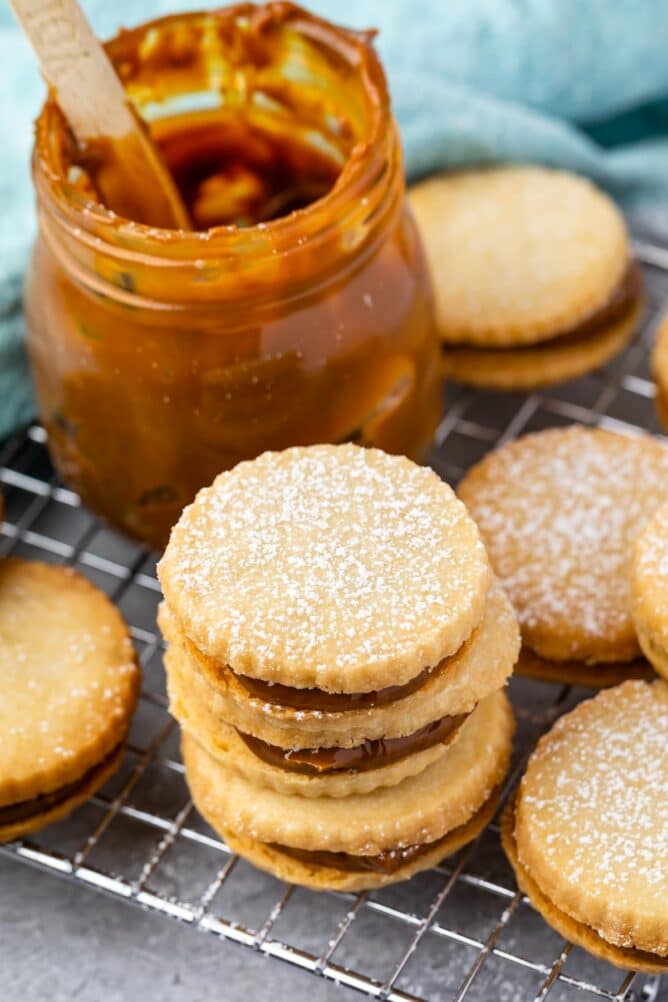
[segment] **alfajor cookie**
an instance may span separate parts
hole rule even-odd
[[[575,426],[527,435],[491,453],[464,478],[458,492],[479,525],[495,571],[508,592],[519,619],[524,648],[516,670],[541,677],[597,685],[609,684],[646,671],[631,615],[630,571],[634,540],[668,494],[668,449],[649,436],[629,437],[601,430]]]
[[[477,776],[474,756],[461,751],[484,734],[478,721],[507,722],[509,711],[500,691],[510,675],[519,650],[519,631],[511,603],[491,572],[479,531],[455,494],[432,473],[403,458],[349,445],[299,448],[262,456],[219,477],[182,515],[158,569],[165,595],[158,620],[168,645],[165,657],[171,710],[183,729],[188,782],[202,813],[242,854],[275,872],[315,886],[367,886],[408,875],[474,837],[492,809],[490,788],[471,807],[467,783]],[[430,777],[442,776],[446,760],[467,767],[449,803],[460,799],[460,814],[444,821],[441,780],[425,787],[439,822],[403,836],[392,806],[393,795],[403,812]],[[368,805],[376,808],[377,852],[384,862],[352,863],[339,855],[364,855],[358,839],[370,833]],[[334,848],[347,806],[361,813],[359,831],[349,825],[342,847]],[[257,809],[248,816],[231,809],[230,789]],[[279,822],[260,821],[261,805],[271,803]],[[496,755],[500,776],[508,765],[505,752]],[[275,834],[290,824],[280,837],[267,838],[271,823]],[[310,815],[312,827],[294,828]],[[413,806],[413,821],[424,812]]]
[[[640,644],[647,658],[659,674],[668,680],[668,505],[663,505],[655,514],[638,538],[635,547],[632,570],[633,619]]]
[[[240,676],[203,656],[178,628],[165,606],[160,608],[159,623],[169,645],[166,669],[177,716],[180,720],[187,702],[201,723],[207,721],[206,731],[215,731],[221,719],[231,723],[243,733],[284,748],[327,746],[349,749],[371,739],[406,737],[438,718],[467,715],[484,696],[506,685],[519,651],[519,633],[514,612],[502,588],[495,582],[492,586],[483,619],[467,642],[454,654],[433,669],[421,672],[408,686],[399,686],[363,693],[327,693],[314,689],[254,685],[248,677]]]
[[[435,285],[437,327],[443,344],[443,372],[466,383],[500,389],[528,389],[579,376],[608,361],[630,340],[643,315],[642,275],[632,260],[624,219],[609,198],[582,177],[541,167],[517,165],[440,174],[412,187],[410,201],[420,227]]]
[[[651,366],[656,389],[656,395],[655,400],[657,412],[664,427],[668,429],[668,316],[664,316],[659,327],[652,355]]]
[[[618,966],[657,973],[668,971],[668,684],[632,681],[602,692],[560,719],[540,742],[530,758],[516,798],[505,811],[502,824],[502,841],[521,887],[545,920],[566,938]]]
[[[334,692],[363,692],[403,684],[458,651],[482,617],[492,573],[477,528],[450,488],[432,472],[403,458],[351,445],[287,449],[281,453],[267,453],[220,475],[211,487],[203,489],[177,522],[157,570],[167,605],[185,634],[200,651],[236,673],[276,684]]]
[[[209,755],[190,735],[183,735],[183,751],[187,779],[196,805],[204,817],[232,846],[255,863],[282,878],[318,889],[353,890],[395,882],[431,865],[475,836],[487,822],[497,803],[498,788],[507,771],[513,728],[512,712],[504,693],[497,693],[483,700],[461,729],[461,735],[436,762],[394,786],[346,797],[309,799],[286,795],[254,784]]]
[[[306,797],[342,797],[396,784],[442,757],[480,701],[503,686],[511,672],[519,650],[519,635],[513,611],[503,591],[496,585],[489,601],[487,619],[474,642],[465,645],[461,655],[454,655],[448,668],[408,696],[375,708],[341,710],[337,712],[294,709],[243,696],[236,703],[234,695],[210,684],[176,642],[171,644],[165,656],[171,711],[185,731],[192,733],[212,757],[254,782]]]
[[[138,696],[139,671],[126,626],[117,610],[104,594],[70,568],[6,559],[0,563],[0,816],[0,842],[14,840],[64,816],[98,789],[120,764],[129,723]]]

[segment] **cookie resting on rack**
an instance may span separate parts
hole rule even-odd
[[[0,562],[0,842],[11,841],[64,817],[101,787],[120,765],[131,716],[135,708],[139,686],[139,671],[129,633],[118,611],[104,594],[70,568],[6,559]]]
[[[532,753],[515,800],[503,813],[502,840],[520,886],[538,911],[563,937],[617,966],[654,973],[668,973],[668,685],[661,679],[652,684],[633,680],[602,692],[559,719]]]
[[[668,494],[668,447],[646,434],[632,437],[597,429],[575,426],[526,435],[489,454],[465,476],[458,491],[479,526],[495,572],[506,589],[518,615],[524,645],[516,671],[550,680],[604,686],[632,677],[648,677],[652,671],[643,656],[632,620],[631,567],[635,539]]]
[[[475,838],[494,812],[509,759],[514,718],[503,690],[520,650],[519,630],[513,608],[492,571],[478,530],[463,505],[435,473],[400,457],[348,445],[303,447],[265,455],[225,473],[199,495],[176,526],[158,570],[166,598],[157,617],[168,646],[165,657],[171,711],[182,727],[186,778],[198,809],[235,851],[278,876],[319,889],[361,889],[405,879]]]
[[[641,274],[633,259],[624,219],[612,201],[586,179],[566,172],[527,165],[512,166],[455,171],[430,178],[414,186],[409,195],[423,238],[434,281],[437,327],[442,343],[442,364],[445,375],[473,385],[504,390],[526,390],[581,376],[608,361],[626,345],[638,327],[645,308]]]

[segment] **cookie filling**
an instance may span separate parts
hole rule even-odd
[[[239,735],[254,754],[270,765],[287,771],[310,775],[321,775],[340,771],[363,772],[385,767],[410,755],[432,747],[437,744],[450,742],[468,714],[446,716],[423,727],[412,734],[403,737],[369,740],[351,748],[335,748],[284,749],[239,731]]]
[[[551,337],[531,345],[520,345],[496,346],[491,348],[478,345],[465,345],[467,351],[497,352],[501,355],[508,351],[526,350],[539,351],[544,348],[553,348],[557,342],[578,342],[602,333],[609,327],[630,315],[637,307],[640,302],[642,293],[642,277],[636,262],[630,261],[620,281],[602,306],[590,313],[586,318],[572,326],[554,333]],[[444,345],[445,350],[465,346],[453,344]]]
[[[413,844],[405,847],[387,850],[375,855],[357,855],[349,853],[314,850],[304,850],[277,843],[269,843],[270,848],[307,865],[348,872],[373,872],[385,875],[392,875],[408,864],[442,846],[446,851],[446,846],[456,838],[459,831],[468,828],[485,808],[491,799],[498,796],[498,786],[488,800],[473,817],[465,824],[448,832],[439,839],[431,842]]]
[[[377,690],[360,693],[344,693],[330,692],[316,688],[295,688],[254,678],[241,674],[233,673],[234,677],[248,692],[250,696],[269,704],[304,711],[346,712],[350,710],[369,709],[385,706],[405,698],[418,690],[433,677],[447,670],[455,657],[460,657],[477,639],[478,629],[475,629],[459,650],[454,654],[445,658],[435,666],[426,668],[404,684],[390,686]],[[231,672],[229,668],[222,669]]]
[[[251,696],[270,704],[292,708],[298,710],[340,712],[355,709],[369,709],[387,705],[414,693],[425,683],[432,674],[443,669],[447,659],[434,668],[427,668],[405,684],[386,687],[382,689],[363,693],[332,693],[316,688],[300,689],[256,679],[235,673],[236,678]]]
[[[269,843],[271,848],[308,865],[348,872],[375,872],[383,874],[393,874],[407,864],[418,858],[437,846],[438,842],[411,845],[400,849],[387,850],[377,855],[369,856],[359,856],[342,852],[337,852],[302,850],[275,843]],[[445,843],[447,836],[438,841]]]
[[[0,806],[0,825],[8,825],[25,821],[46,813],[64,802],[95,781],[97,775],[101,775],[109,763],[119,751],[119,744],[105,758],[90,769],[81,777],[52,791],[21,802]]]

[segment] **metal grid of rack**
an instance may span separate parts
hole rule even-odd
[[[658,980],[619,971],[564,942],[537,916],[516,886],[500,848],[495,822],[478,840],[438,867],[404,884],[364,894],[318,894],[280,883],[234,856],[196,814],[189,799],[179,754],[177,728],[168,714],[155,614],[160,595],[153,555],[102,526],[57,479],[48,460],[43,429],[35,425],[8,442],[0,455],[0,483],[5,499],[5,521],[0,526],[0,554],[72,564],[117,601],[130,626],[144,669],[144,687],[123,768],[92,800],[68,819],[25,841],[0,848],[4,854],[235,942],[380,999],[414,1002],[418,1000],[537,1000],[605,999],[625,1002],[665,998]],[[644,265],[649,304],[647,322],[629,349],[605,369],[572,383],[529,395],[501,395],[447,387],[448,409],[438,431],[428,462],[452,483],[490,448],[525,432],[576,421],[629,431],[640,428],[658,433],[647,356],[659,312],[668,301],[668,249],[636,243],[637,255]],[[513,789],[534,742],[556,717],[588,692],[513,678],[510,691],[518,717],[517,749],[505,796]]]

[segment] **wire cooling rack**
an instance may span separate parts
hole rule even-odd
[[[155,613],[160,594],[155,575],[155,556],[104,528],[56,478],[46,453],[44,430],[35,425],[9,442],[0,454],[0,481],[5,499],[5,521],[1,526],[0,553],[74,565],[110,595],[127,618],[144,667],[144,688],[123,768],[101,791],[67,821],[53,825],[30,840],[0,848],[4,854],[177,920],[378,998],[406,1002],[422,999],[514,1002],[595,998],[631,1002],[668,1000],[657,979],[621,972],[563,941],[537,915],[517,888],[500,848],[496,823],[456,856],[407,883],[364,894],[318,894],[283,884],[234,856],[198,816],[190,803],[179,754],[177,728],[168,713]],[[428,461],[451,483],[492,447],[525,432],[576,421],[617,429],[658,431],[648,371],[648,353],[660,309],[668,302],[668,250],[638,243],[635,252],[644,265],[649,302],[648,320],[631,347],[610,365],[591,376],[539,393],[528,395],[491,394],[447,387],[447,413],[440,426]],[[588,692],[514,678],[510,688],[518,719],[517,749],[505,796],[516,784],[531,746],[554,719]]]

